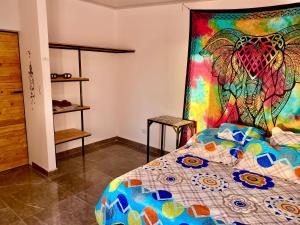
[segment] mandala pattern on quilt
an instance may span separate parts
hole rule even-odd
[[[251,172],[246,170],[241,170],[233,173],[233,178],[236,182],[240,182],[243,186],[248,188],[267,189],[274,187],[273,179],[267,176],[264,176],[260,174]]]
[[[167,173],[159,174],[158,179],[158,181],[165,185],[176,185],[181,183],[183,179],[183,177],[179,175],[181,174],[176,173],[172,173],[168,172]]]
[[[199,187],[203,190],[207,190],[221,192],[229,187],[228,182],[223,178],[217,175],[213,174],[209,175],[211,174],[205,173],[207,174],[201,174],[201,173],[197,175],[192,177],[192,184]]]
[[[200,157],[188,154],[178,157],[176,161],[177,163],[182,165],[182,167],[186,168],[199,169],[203,167],[207,167],[209,161]]]
[[[157,159],[153,161],[152,161],[144,166],[143,168],[146,170],[156,171],[160,171],[167,168],[169,165],[168,161],[164,158],[160,158],[158,159]]]
[[[265,199],[265,203],[266,207],[272,211],[276,216],[284,217],[287,221],[292,221],[300,223],[300,202],[296,202],[293,198],[284,198],[280,196],[275,196],[277,197],[268,197]]]
[[[256,211],[256,207],[254,202],[250,201],[249,199],[244,196],[232,194],[231,195],[225,196],[223,200],[224,201],[224,205],[229,208],[233,211],[238,213],[242,213],[245,214],[250,213]]]

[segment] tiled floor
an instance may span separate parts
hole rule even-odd
[[[15,169],[12,171],[0,173],[0,225],[96,225],[94,213],[94,208],[101,194],[106,186],[112,179],[129,171],[145,163],[146,155],[136,151],[125,146],[116,144],[87,154],[84,159],[81,157],[76,157],[58,162],[58,172],[54,175],[50,177],[44,177],[34,172],[31,168],[26,166]]]

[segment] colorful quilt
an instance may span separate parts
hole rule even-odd
[[[197,121],[197,131],[212,127],[218,127],[224,122],[244,124],[254,127],[259,127],[270,132],[274,126],[278,126],[299,131],[300,127],[300,66],[300,11],[300,4],[290,5],[266,8],[242,10],[191,10],[190,21],[190,37],[184,113],[184,118]]]
[[[253,140],[242,147],[243,153],[242,159],[240,161],[235,167],[241,169],[246,169],[263,174],[278,177],[283,179],[292,181],[296,183],[300,184],[300,152],[295,149],[285,147],[275,146],[270,145],[270,143],[264,141],[258,140]]]
[[[277,127],[273,128],[275,129],[272,129],[272,135],[270,138],[270,143],[273,145],[277,145],[283,147],[289,147],[294,148],[300,150],[300,133],[295,133],[288,131],[284,131]]]
[[[217,129],[211,129],[200,134],[192,139],[184,149],[177,150],[161,158],[155,160],[114,180],[108,185],[102,197],[96,207],[96,216],[99,225],[125,224],[130,225],[164,225],[168,224],[181,225],[194,225],[233,224],[237,225],[248,224],[254,225],[263,224],[300,224],[300,185],[286,180],[261,174],[243,169],[237,169],[231,166],[216,161],[216,157],[204,158],[210,152],[224,150],[225,145],[230,155],[238,159],[239,154],[231,154],[232,149],[238,149],[237,145],[228,143],[224,145],[223,141],[217,138]]]

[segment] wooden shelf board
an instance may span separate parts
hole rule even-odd
[[[64,108],[54,111],[53,110],[53,114],[58,114],[72,112],[84,110],[89,110],[90,108],[90,106],[83,106],[77,105],[73,105],[72,109],[71,106],[69,109],[68,107]]]
[[[88,46],[71,44],[57,43],[49,43],[49,47],[51,48],[60,49],[67,49],[76,50],[91,51],[98,52],[115,53],[134,53],[135,51],[136,50],[128,49],[122,49],[110,48],[106,48],[95,46]]]
[[[85,137],[91,136],[91,133],[90,133],[73,128],[64,130],[56,131],[55,134],[55,143],[56,145],[71,141]]]
[[[53,83],[56,82],[69,82],[84,81],[89,81],[89,78],[79,77],[73,77],[68,79],[62,78],[51,79],[52,84]]]

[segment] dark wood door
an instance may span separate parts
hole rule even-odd
[[[2,171],[23,165],[28,164],[28,156],[26,135],[25,122],[24,106],[21,74],[19,53],[18,34],[10,32],[0,32],[0,171]]]

